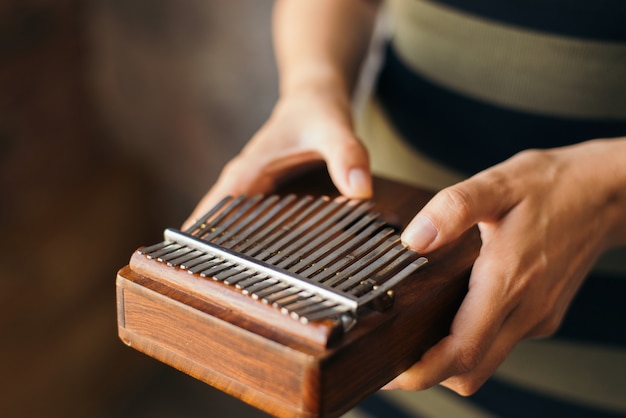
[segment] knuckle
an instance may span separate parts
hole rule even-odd
[[[240,168],[244,162],[245,161],[243,161],[245,157],[240,153],[226,163],[222,171],[229,174],[235,173],[240,170]]]
[[[537,338],[545,338],[553,336],[559,328],[561,324],[561,319],[558,315],[552,314],[548,316],[535,327],[532,337]]]
[[[442,204],[447,210],[450,210],[457,214],[457,216],[461,218],[463,222],[470,218],[473,205],[473,199],[469,192],[459,185],[455,185],[447,188],[441,191],[440,196]]]
[[[462,187],[458,186],[452,186],[447,188],[442,191],[442,195],[445,204],[453,208],[463,212],[468,212],[472,202],[472,198],[468,192]]]
[[[460,348],[457,355],[456,359],[456,363],[458,370],[462,373],[469,372],[475,369],[479,364],[482,359],[483,355],[483,349],[481,345],[477,342],[465,342]]]
[[[341,142],[342,151],[341,149],[343,155],[353,156],[357,155],[359,156],[363,155],[367,156],[367,152],[363,144],[358,139],[351,135],[345,137],[345,140]]]

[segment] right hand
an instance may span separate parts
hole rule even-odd
[[[281,180],[287,178],[313,163],[325,161],[330,177],[340,193],[351,198],[370,198],[372,193],[371,176],[367,151],[363,145],[356,137],[353,131],[350,102],[347,96],[331,89],[322,87],[315,89],[311,87],[292,92],[278,101],[269,119],[253,137],[236,157],[227,163],[214,186],[201,200],[182,228],[190,226],[225,196],[271,192]]]

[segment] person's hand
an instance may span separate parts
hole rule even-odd
[[[371,196],[372,190],[368,156],[365,148],[353,133],[350,104],[346,96],[327,88],[308,88],[292,93],[278,102],[270,118],[238,155],[225,166],[216,183],[199,203],[182,228],[188,227],[221,199],[228,195],[263,193],[271,192],[279,181],[315,162],[325,161],[330,176],[338,190],[344,195],[353,198],[367,198]]]
[[[465,181],[441,191],[419,212],[402,234],[402,239],[407,245],[425,254],[459,237],[462,232],[477,224],[481,233],[482,247],[471,273],[468,292],[451,326],[450,334],[424,354],[420,361],[385,387],[389,389],[422,390],[440,383],[462,395],[471,395],[487,380],[520,340],[550,336],[557,330],[575,294],[600,254],[612,246],[621,245],[626,241],[625,176],[626,139],[591,141],[573,146],[545,151],[526,151]]]

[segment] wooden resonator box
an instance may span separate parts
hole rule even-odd
[[[375,178],[374,201],[357,201],[340,197],[323,173],[311,173],[293,180],[271,195],[227,198],[188,230],[165,229],[163,242],[138,249],[117,275],[118,334],[125,344],[277,417],[339,417],[416,362],[426,350],[447,334],[455,313],[466,292],[468,275],[479,249],[478,231],[472,230],[448,247],[423,256],[403,246],[399,239],[401,230],[433,194],[389,179]]]

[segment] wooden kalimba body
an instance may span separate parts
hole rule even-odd
[[[118,333],[126,344],[277,417],[335,417],[343,414],[417,361],[424,352],[445,335],[467,287],[467,276],[480,247],[477,232],[473,229],[454,244],[428,255],[428,260],[399,244],[399,231],[431,196],[429,192],[385,179],[375,178],[375,202],[352,201],[339,196],[323,175],[309,175],[295,180],[274,195],[226,199],[187,231],[166,229],[163,242],[137,250],[117,275]]]

